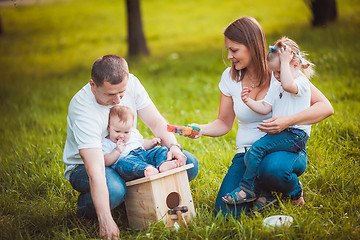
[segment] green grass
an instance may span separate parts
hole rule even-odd
[[[219,97],[218,83],[222,72],[225,68],[223,61],[224,52],[222,31],[233,20],[244,15],[255,16],[264,28],[269,45],[284,34],[298,42],[301,48],[310,54],[310,58],[316,65],[317,75],[311,80],[330,100],[335,110],[335,115],[313,126],[312,135],[307,146],[309,158],[307,170],[300,178],[304,186],[307,207],[295,208],[285,200],[277,207],[251,217],[243,216],[238,220],[231,219],[227,221],[221,216],[214,216],[213,211],[216,194],[234,154],[236,127],[225,136],[218,138],[201,138],[195,141],[177,136],[180,143],[199,158],[200,164],[199,175],[191,184],[197,215],[187,228],[182,228],[177,232],[172,229],[165,229],[162,223],[154,224],[144,232],[126,228],[123,209],[114,213],[123,239],[356,239],[360,239],[360,155],[359,151],[360,121],[360,42],[360,3],[354,0],[338,1],[339,21],[324,28],[314,29],[310,27],[310,12],[302,0],[290,1],[281,0],[274,3],[267,1],[199,1],[169,1],[153,0],[141,2],[145,32],[151,52],[150,58],[129,59],[130,70],[140,79],[158,108],[168,121],[174,124],[205,123],[214,120],[217,116]],[[68,104],[71,98],[89,79],[91,64],[100,56],[111,53],[126,56],[126,19],[124,1],[111,1],[89,0],[69,1],[65,0],[32,5],[0,6],[0,14],[5,32],[0,37],[0,71],[1,75],[0,96],[0,164],[1,168],[0,239],[75,239],[98,238],[98,223],[84,223],[75,216],[77,194],[63,177],[62,153],[66,137],[66,118]],[[290,228],[270,230],[262,226],[263,218],[275,214],[288,214],[296,220]],[[151,132],[140,121],[139,128],[145,137],[151,136]]]

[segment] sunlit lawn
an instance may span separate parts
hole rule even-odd
[[[179,143],[198,157],[200,164],[199,175],[191,184],[197,215],[187,228],[165,229],[161,223],[155,224],[147,230],[140,231],[127,228],[124,210],[118,209],[114,214],[124,239],[291,239],[360,239],[359,159],[360,74],[360,3],[350,0],[338,1],[339,21],[324,28],[314,29],[310,27],[310,12],[303,1],[243,1],[177,1],[143,0],[142,8],[145,33],[151,53],[151,57],[129,60],[130,70],[140,79],[158,108],[169,122],[180,125],[188,123],[206,123],[216,119],[219,99],[218,83],[225,66],[222,30],[233,20],[244,15],[255,16],[264,28],[269,45],[283,35],[289,36],[298,42],[301,48],[309,53],[310,58],[316,65],[317,75],[311,80],[330,100],[335,110],[335,115],[313,126],[308,146],[308,168],[301,178],[305,192],[306,207],[296,208],[284,199],[279,206],[251,217],[244,216],[239,219],[226,221],[222,216],[214,216],[213,209],[217,191],[235,152],[236,127],[228,134],[219,138],[201,138],[195,141],[178,136]],[[66,119],[68,103],[73,95],[88,82],[92,63],[100,56],[111,53],[126,56],[126,19],[124,1],[79,0],[75,1],[58,1],[28,5],[0,6],[0,14],[4,30],[0,38],[0,100],[0,146],[1,186],[0,239],[81,239],[98,237],[98,223],[84,222],[76,217],[76,205],[77,193],[63,177],[62,153],[66,137]],[[295,220],[291,227],[272,230],[261,226],[265,217],[277,214],[291,215]],[[138,127],[145,137],[151,136],[151,132],[140,122]]]

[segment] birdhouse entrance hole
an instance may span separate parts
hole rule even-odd
[[[180,195],[176,192],[171,192],[167,197],[166,199],[166,203],[169,209],[173,209],[178,206],[180,205]]]

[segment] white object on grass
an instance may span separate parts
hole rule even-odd
[[[263,225],[267,227],[280,227],[284,226],[285,227],[289,227],[293,221],[293,219],[291,216],[281,215],[275,215],[273,216],[268,217],[263,221]]]
[[[174,226],[174,227],[177,232],[180,227],[178,223],[176,221],[173,226]]]

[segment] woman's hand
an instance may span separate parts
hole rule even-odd
[[[272,134],[281,132],[282,131],[288,127],[290,126],[290,120],[288,116],[281,116],[277,117],[273,117],[262,122],[258,128],[261,131]]]
[[[195,123],[191,123],[193,124],[188,124],[188,126],[192,126],[200,128],[200,129],[197,133],[197,134],[184,135],[182,136],[186,137],[193,139],[196,139],[202,136],[202,131],[200,125]]]

